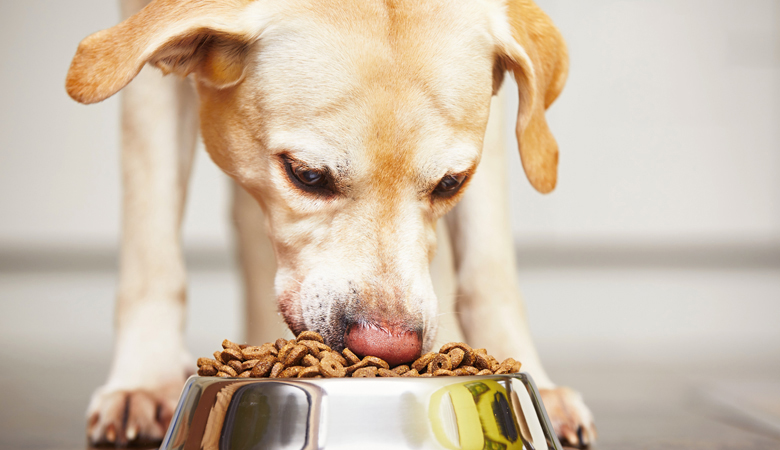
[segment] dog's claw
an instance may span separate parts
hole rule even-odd
[[[90,445],[99,445],[104,444],[122,446],[137,444],[150,445],[156,445],[160,443],[166,431],[176,403],[178,389],[163,389],[154,392],[147,390],[103,392],[98,392],[93,400],[90,410],[87,433]]]
[[[105,436],[106,440],[110,443],[112,443],[116,442],[116,432],[114,424],[110,424],[107,428],[105,432]]]
[[[596,440],[597,434],[594,426],[591,412],[584,403],[579,393],[568,388],[560,387],[553,389],[541,389],[540,393],[553,426],[562,444],[579,448],[587,448]]]
[[[131,442],[135,440],[138,434],[138,430],[137,426],[134,424],[129,426],[128,426],[126,434],[127,442]]]

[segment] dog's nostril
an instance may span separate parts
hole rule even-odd
[[[369,355],[379,357],[392,366],[412,362],[421,355],[422,342],[419,333],[404,328],[386,327],[358,324],[349,326],[345,335],[345,345],[360,357]]]

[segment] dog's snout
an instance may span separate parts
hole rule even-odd
[[[392,366],[412,362],[420,356],[422,347],[421,332],[402,327],[382,325],[367,323],[355,323],[348,326],[345,335],[345,345],[360,357],[369,355],[379,357]]]

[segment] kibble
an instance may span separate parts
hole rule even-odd
[[[516,373],[520,371],[521,363],[510,357],[501,363],[483,348],[474,349],[462,342],[447,343],[437,352],[426,353],[412,363],[391,367],[386,361],[374,356],[359,357],[347,347],[340,353],[326,345],[321,335],[311,331],[304,331],[292,340],[279,339],[274,342],[256,346],[240,345],[225,339],[222,343],[222,349],[213,353],[214,358],[198,358],[197,363],[199,376],[211,376],[227,378],[330,378],[417,377],[486,375]]]
[[[269,377],[272,378],[278,378],[282,371],[285,369],[283,364],[279,362],[275,362],[271,370]]]
[[[218,372],[218,371],[215,366],[211,365],[203,365],[205,366],[200,366],[198,370],[198,375],[201,376],[215,376]]]

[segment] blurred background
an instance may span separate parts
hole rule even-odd
[[[686,380],[724,373],[731,382],[707,399],[726,397],[736,389],[752,389],[757,400],[740,408],[759,412],[765,434],[780,436],[780,185],[780,0],[537,0],[561,30],[569,45],[571,69],[567,87],[547,115],[561,148],[559,183],[552,195],[538,195],[526,181],[514,146],[510,146],[511,205],[521,281],[537,346],[554,377],[592,395],[597,416],[618,417],[615,407],[637,390],[612,383],[612,397],[601,383],[607,373],[656,374],[683,373]],[[0,0],[0,279],[0,344],[4,355],[32,370],[45,370],[44,363],[23,358],[27,353],[67,355],[75,373],[94,381],[94,386],[60,397],[44,411],[79,411],[58,422],[69,440],[83,435],[83,416],[89,393],[107,374],[111,347],[120,211],[118,98],[88,107],[72,102],[64,91],[65,74],[79,40],[120,20],[116,1]],[[241,282],[233,259],[228,180],[199,149],[192,179],[184,228],[189,280],[188,341],[194,354],[209,354],[224,337],[241,338]],[[0,445],[47,439],[33,432],[0,438]],[[0,412],[8,430],[25,417]],[[0,400],[17,401],[20,394],[2,390]],[[80,361],[91,361],[94,369],[79,373]],[[506,115],[514,120],[516,103],[507,105]],[[774,394],[776,402],[756,405]]]

